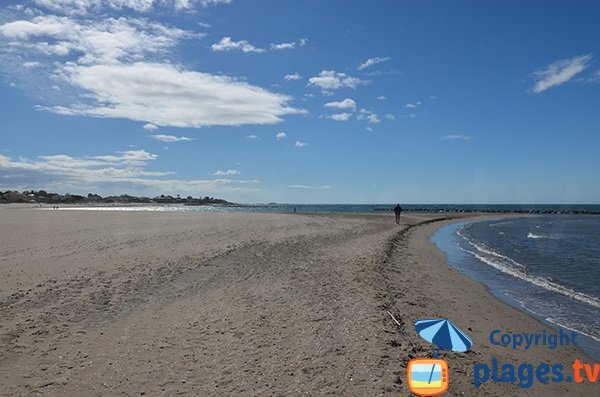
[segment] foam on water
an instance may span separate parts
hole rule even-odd
[[[543,277],[529,275],[523,271],[517,269],[511,266],[492,259],[488,256],[482,255],[482,251],[476,252],[459,247],[460,249],[472,255],[484,263],[502,272],[547,290],[558,293],[600,309],[600,299],[583,293],[577,292],[572,289],[568,288]],[[518,264],[518,266],[524,269],[525,268],[522,264]],[[515,264],[516,262],[509,258],[506,258]],[[496,257],[502,257],[502,255],[497,254]],[[476,247],[478,245],[472,244]]]
[[[509,221],[490,220],[469,222],[442,227],[432,237],[433,243],[446,252],[449,263],[464,273],[488,286],[494,295],[512,305],[533,315],[551,325],[580,333],[583,337],[578,343],[591,357],[600,358],[600,219],[589,216],[553,216],[514,218]]]
[[[547,237],[545,236],[544,236],[532,233],[533,232],[529,232],[527,236],[527,238],[538,239],[542,239]]]

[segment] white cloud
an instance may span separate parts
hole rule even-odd
[[[287,188],[298,189],[303,189],[322,190],[326,190],[331,189],[331,186],[329,185],[314,186],[301,184],[292,184],[287,186],[289,187]]]
[[[380,123],[381,120],[379,118],[377,114],[373,113],[372,113],[367,116],[367,119],[370,124],[371,123],[375,124]]]
[[[233,176],[241,174],[242,173],[238,170],[230,170],[232,169],[224,171],[223,170],[219,170],[213,173],[214,176]]]
[[[184,180],[168,178],[173,172],[147,171],[144,167],[149,162],[155,160],[158,156],[141,150],[118,153],[113,155],[78,157],[63,155],[40,156],[37,160],[22,159],[16,160],[0,154],[0,189],[42,189],[64,192],[69,191],[73,193],[85,194],[92,191],[108,191],[117,194],[127,193],[156,194],[183,194],[200,195],[255,191],[254,185],[259,184],[258,180],[237,180],[220,178],[203,180]]]
[[[277,140],[281,140],[286,138],[287,136],[288,135],[284,132],[280,132],[275,135],[275,136]]]
[[[369,126],[368,125],[365,129],[369,132],[373,132],[373,129]]]
[[[535,93],[540,93],[548,89],[565,83],[571,80],[572,78],[586,69],[592,59],[592,54],[583,55],[557,61],[549,65],[544,69],[534,72],[534,78],[537,80],[532,90]]]
[[[300,74],[296,72],[297,73],[289,74],[285,75],[284,78],[287,81],[293,81],[302,79],[302,77]]]
[[[366,81],[353,77],[349,76],[344,73],[339,73],[332,70],[322,70],[318,76],[312,77],[309,80],[309,85],[317,86],[323,90],[334,90],[342,88],[350,88],[354,89],[358,86],[362,84],[366,84]]]
[[[249,139],[258,139],[258,136],[254,134],[251,134],[246,137]]]
[[[74,15],[77,14],[86,14],[92,12],[99,12],[105,9],[120,10],[130,10],[138,12],[148,12],[153,8],[158,6],[167,7],[172,7],[176,10],[186,10],[194,8],[196,4],[206,7],[222,4],[229,4],[232,0],[32,0],[36,5],[58,13]]]
[[[277,43],[279,44],[274,43],[270,44],[270,48],[273,50],[280,50],[293,49],[296,47],[296,43],[294,42],[289,42],[285,43]]]
[[[379,119],[378,115],[371,111],[363,108],[361,109],[360,109],[357,116],[357,120],[363,120],[367,119],[368,123],[375,124],[380,123],[381,120]]]
[[[471,138],[470,136],[462,135],[447,135],[443,136],[439,139],[446,140],[464,140],[462,141],[470,140]]]
[[[185,141],[190,141],[194,140],[193,138],[185,137],[186,136],[179,137],[171,135],[165,135],[159,134],[161,135],[150,135],[149,137],[153,139],[161,142],[165,142],[169,143]]]
[[[157,130],[159,127],[155,125],[150,123],[146,123],[143,127],[145,130],[152,131]]]
[[[92,156],[89,158],[109,162],[117,162],[129,165],[133,165],[137,166],[144,165],[146,162],[156,160],[159,156],[154,154],[144,151],[146,150],[129,150],[131,151],[120,152],[116,155]]]
[[[32,0],[37,5],[52,11],[67,14],[83,14],[92,11],[99,11],[105,8],[118,9],[116,10],[129,9],[139,12],[145,12],[150,10],[154,4],[156,0]]]
[[[219,42],[211,45],[212,51],[224,51],[239,50],[245,53],[248,53],[252,52],[257,53],[262,53],[266,51],[261,48],[257,48],[245,40],[237,41],[232,41],[230,37],[223,37]]]
[[[391,59],[388,57],[373,57],[375,58],[370,58],[360,65],[359,64],[358,70],[362,70],[371,66],[388,61]]]
[[[233,1],[231,0],[199,0],[199,2],[203,7],[216,6],[214,5],[225,4],[229,4]],[[180,1],[182,0],[178,0]]]
[[[334,108],[339,109],[349,109],[356,110],[356,103],[353,99],[347,98],[343,100],[338,102],[329,102],[324,105],[326,107]]]
[[[29,20],[18,20],[0,25],[0,35],[12,40],[8,47],[18,48],[24,51],[34,51],[41,55],[58,56],[81,55],[77,61],[82,64],[109,63],[138,60],[148,55],[156,55],[165,53],[168,49],[173,48],[180,39],[196,37],[193,33],[146,20],[133,18],[108,18],[96,21],[84,21],[80,23],[68,17],[62,17],[51,15],[41,15]]]
[[[351,113],[344,112],[342,113],[333,114],[327,117],[329,118],[336,121],[340,121],[345,122],[343,121],[348,121],[352,115]]]
[[[78,87],[86,93],[87,102],[63,106],[40,107],[40,109],[66,115],[84,115],[96,117],[121,118],[151,123],[158,126],[189,127],[199,127],[215,125],[272,124],[280,122],[283,115],[301,113],[302,111],[288,107],[286,103],[292,99],[283,95],[275,94],[261,88],[237,81],[229,77],[197,72],[187,71],[169,64],[149,63],[135,63],[130,65],[97,65],[91,66],[67,65],[63,70],[65,80],[74,87]]]
[[[23,67],[30,69],[37,68],[42,66],[40,62],[34,61],[30,62],[25,62],[23,63]]]
[[[380,95],[382,96],[378,96],[377,99],[380,100],[386,100],[387,98],[386,96]]]
[[[295,146],[300,148],[307,147],[308,145],[308,143],[300,141],[296,141],[295,144]]]
[[[289,106],[291,97],[274,93],[260,87],[230,77],[188,70],[184,67],[163,59],[184,39],[199,36],[193,33],[142,18],[123,17],[113,18],[102,14],[96,18],[77,18],[69,16],[41,15],[0,24],[0,44],[15,56],[0,58],[0,67],[14,78],[20,87],[40,99],[43,104],[36,109],[66,115],[129,119],[157,126],[200,127],[217,125],[272,124],[282,121],[282,116],[306,112]],[[94,8],[97,2],[92,0],[65,1],[47,2],[57,7],[81,5],[82,9]],[[114,0],[113,5],[129,8],[134,7],[134,1]],[[40,71],[34,74],[27,70],[34,67]],[[24,64],[23,59],[35,59]]]
[[[385,115],[386,119],[391,120],[397,119],[396,118],[396,116],[390,113],[389,113]]]
[[[270,45],[270,49],[273,50],[285,50],[294,49],[297,47],[301,47],[305,46],[308,42],[308,39],[304,38],[300,38],[297,42],[293,42],[271,43]]]
[[[405,107],[410,109],[414,109],[421,105],[423,103],[419,101],[416,102],[412,103],[407,103],[405,106]]]

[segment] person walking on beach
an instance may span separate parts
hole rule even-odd
[[[402,208],[399,203],[394,208],[395,218],[396,224],[398,224],[400,223],[400,219]]]

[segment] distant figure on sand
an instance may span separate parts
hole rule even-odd
[[[400,222],[400,218],[402,210],[402,208],[399,203],[394,207],[395,219],[396,223],[399,224]]]

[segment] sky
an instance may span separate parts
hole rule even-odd
[[[541,1],[405,1],[81,0],[3,1],[0,10],[0,190],[43,189],[64,194],[212,196],[243,203],[276,202],[301,203],[600,203],[600,31],[598,2]]]

